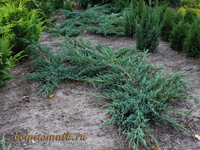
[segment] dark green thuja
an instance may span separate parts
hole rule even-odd
[[[195,20],[194,23],[193,22],[189,31],[188,33],[187,31],[187,35],[186,37],[183,44],[183,50],[186,52],[188,56],[193,57],[198,57],[200,54],[200,31],[199,33],[200,29],[200,25],[199,20]]]
[[[161,26],[164,20],[164,15],[168,7],[169,3],[168,4],[165,0],[165,2],[160,2],[159,5],[160,5],[157,9],[160,13],[160,21],[159,22],[160,26]]]
[[[185,22],[189,22],[190,25],[194,22],[196,17],[197,17],[197,14],[194,10],[190,9],[186,9],[186,15],[185,13],[184,18]]]
[[[136,44],[137,49],[142,50],[147,50],[147,48],[150,52],[155,51],[159,43],[160,29],[159,23],[160,15],[159,11],[158,11],[150,6],[152,5],[148,6],[144,6],[144,7],[141,20],[140,21],[138,26],[137,24],[136,31],[136,35],[135,35],[137,43]]]
[[[70,2],[66,1],[64,7],[65,9],[70,11],[73,12],[73,8]]]
[[[164,14],[163,18],[164,20],[162,24],[161,29],[160,35],[163,40],[168,41],[169,39],[170,33],[171,35],[172,28],[174,24],[174,21],[176,13],[171,9],[169,8],[167,8],[166,12]]]
[[[55,9],[55,10],[64,8],[64,0],[52,0],[52,3]]]
[[[139,3],[135,2],[134,1],[135,1],[137,0],[133,0],[133,1],[133,3],[134,3],[136,7],[135,7],[137,10],[137,14],[139,21],[142,17],[143,10],[145,6],[145,2],[143,0],[139,0]]]
[[[174,19],[174,23],[177,24],[181,21],[184,22],[185,22],[184,18],[184,14],[180,12],[177,12]]]
[[[188,22],[185,23],[185,22],[181,20],[177,25],[175,24],[174,23],[173,28],[171,32],[169,40],[170,42],[170,46],[174,49],[178,51],[182,51],[183,49],[183,44],[188,32],[190,28],[190,26]]]
[[[130,7],[129,12],[127,9],[125,12],[123,23],[125,31],[125,35],[128,36],[134,37],[135,31],[136,33],[137,18],[136,13],[136,9],[134,8],[133,1],[130,5]]]
[[[174,113],[180,115],[184,115],[188,116],[187,111],[183,112],[177,109],[173,109],[167,106],[168,102],[172,101],[176,98],[182,99],[189,96],[185,93],[190,90],[185,85],[189,83],[192,79],[186,81],[181,79],[187,74],[184,72],[171,73],[167,76],[163,74],[163,67],[154,67],[148,62],[146,56],[148,52],[142,53],[135,49],[130,47],[121,48],[119,51],[114,51],[112,47],[102,47],[100,44],[95,48],[91,46],[91,41],[84,43],[81,37],[78,39],[65,37],[63,43],[54,42],[62,46],[62,51],[56,55],[47,48],[39,46],[29,46],[33,53],[33,60],[36,67],[38,68],[36,72],[28,75],[29,79],[34,79],[38,81],[42,81],[44,85],[42,88],[41,94],[48,93],[48,96],[54,88],[59,86],[59,83],[65,79],[76,81],[86,81],[95,87],[104,88],[105,90],[104,94],[89,94],[93,96],[107,99],[111,99],[113,102],[107,105],[109,106],[108,112],[111,118],[104,123],[102,125],[116,121],[120,131],[118,132],[128,133],[128,136],[126,140],[130,140],[130,146],[133,142],[134,149],[137,149],[137,145],[140,143],[147,147],[144,137],[148,135],[152,138],[159,148],[157,140],[150,133],[152,130],[148,124],[150,122],[154,123],[157,122],[163,124],[167,122],[177,129],[183,131],[187,129],[182,125],[180,124],[177,119],[170,118],[166,113]]]
[[[112,6],[118,8],[119,11],[121,11],[125,9],[127,6],[128,8],[130,4],[130,0],[115,0],[112,2]]]
[[[168,0],[168,1],[170,5],[170,7],[175,8],[179,8],[180,7],[182,3],[181,4],[181,0]]]

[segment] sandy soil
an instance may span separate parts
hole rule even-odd
[[[19,62],[12,70],[10,74],[15,76],[15,80],[9,82],[9,85],[6,89],[0,90],[0,140],[5,132],[6,144],[12,143],[12,150],[40,150],[98,150],[104,147],[107,150],[122,150],[129,149],[125,141],[125,137],[121,139],[118,135],[118,128],[115,124],[111,124],[99,127],[102,122],[110,117],[103,111],[107,108],[98,108],[101,106],[112,101],[94,98],[89,96],[84,96],[86,93],[97,92],[103,93],[102,89],[93,88],[90,84],[84,83],[77,85],[68,81],[61,82],[62,89],[57,89],[53,91],[54,97],[50,98],[44,98],[37,95],[38,91],[41,89],[42,83],[31,81],[24,81],[19,84],[22,79],[25,79],[27,74],[35,71],[30,62]],[[193,118],[189,123],[187,118],[174,115],[171,117],[178,117],[178,119],[189,131],[184,133],[176,131],[171,125],[166,125],[162,126],[158,124],[151,126],[154,129],[152,133],[159,143],[162,150],[200,150],[200,142],[194,137],[194,133],[200,135],[200,98],[193,98],[189,97],[182,101],[178,100],[168,104],[182,110],[190,110],[190,113]],[[181,71],[185,70],[189,72],[183,79],[196,78],[200,77],[200,58],[187,58],[184,53],[177,53],[169,46],[169,42],[165,42],[161,40],[157,52],[148,55],[149,60],[152,64],[157,66],[164,65],[165,73]],[[136,46],[136,41],[137,40],[125,37],[105,37],[85,33],[80,35],[85,41],[92,40],[92,45],[96,45],[99,41],[103,46],[115,46],[115,50],[128,46]],[[31,135],[62,135],[65,133],[66,137],[69,131],[74,140],[40,141],[32,139],[28,144],[26,140],[14,140],[16,131],[18,135],[26,135],[26,131]],[[42,33],[41,38],[42,44],[47,46],[49,45],[57,51],[59,51],[60,47],[52,42],[58,40],[58,37],[50,35],[49,33]],[[194,92],[190,92],[187,94],[200,95],[200,80],[196,80],[191,82],[188,86]],[[147,137],[148,149],[154,149],[155,144],[150,141]],[[85,136],[85,140],[76,140],[77,135],[81,135]],[[31,101],[23,100],[23,96],[28,96]],[[60,16],[59,24],[64,21],[63,16]],[[143,150],[142,146],[137,149]]]

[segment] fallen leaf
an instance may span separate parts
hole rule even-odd
[[[184,124],[180,122],[181,126],[182,125]]]
[[[59,95],[58,98],[60,97]]]
[[[188,124],[193,127],[194,127],[194,124],[191,122]]]
[[[164,44],[167,46],[169,44]]]
[[[154,144],[153,138],[152,140],[151,138],[151,142]]]
[[[178,53],[177,51],[176,54]]]
[[[193,136],[200,141],[200,136],[196,134]]]
[[[106,150],[106,148],[100,148],[100,150]]]
[[[77,83],[76,81],[76,85],[79,85],[80,84],[79,80]]]
[[[100,113],[102,112],[97,112]]]
[[[155,120],[156,119],[159,117],[155,116]]]
[[[30,102],[30,98],[27,96],[23,96],[23,101],[26,102]]]
[[[58,39],[60,39],[59,37]]]
[[[51,99],[54,95],[52,94],[50,95]]]
[[[19,72],[19,74],[22,74],[22,72]]]
[[[65,94],[65,95],[69,95],[66,91]]]
[[[154,146],[153,147],[154,149],[159,150],[160,150],[160,149]]]
[[[18,63],[19,63],[19,59],[18,61],[15,62]]]

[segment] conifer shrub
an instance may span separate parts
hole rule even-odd
[[[124,36],[123,17],[123,12],[117,13],[117,9],[108,4],[102,6],[96,5],[95,6],[88,9],[84,12],[83,13],[79,12],[73,12],[66,10],[61,10],[61,13],[64,13],[65,17],[70,19],[60,25],[58,29],[52,29],[47,30],[47,32],[51,32],[53,34],[59,34],[69,36],[74,36],[84,32],[84,30],[90,33],[99,34],[105,36],[113,35]]]
[[[169,3],[171,7],[176,8],[178,8],[182,5],[181,0],[168,0]]]
[[[68,10],[72,12],[73,12],[72,6],[70,2],[66,1],[65,4],[64,8],[67,10]]]
[[[125,12],[123,23],[125,31],[125,35],[128,36],[134,37],[134,35],[136,31],[137,20],[136,11],[134,8],[133,4],[131,2],[129,12],[127,9]]]
[[[182,0],[182,4],[185,6],[190,7],[194,7],[195,2],[190,0]]]
[[[87,8],[89,4],[90,5],[93,6],[97,4],[99,4],[103,5],[109,3],[110,3],[114,0],[79,0],[78,2],[80,7]]]
[[[135,34],[136,40],[136,45],[137,49],[142,50],[149,50],[149,52],[155,51],[159,43],[160,30],[159,21],[160,17],[160,13],[153,8],[149,6],[144,6],[144,7],[141,20],[140,21],[139,25],[137,25],[136,30],[136,36]]]
[[[56,19],[53,19],[53,21],[50,17],[52,13],[58,9],[61,9],[65,7],[66,8],[70,10],[71,10],[73,9],[69,6],[72,5],[68,2],[65,3],[65,6],[63,1],[63,5],[61,2],[64,0],[59,1],[61,0],[53,0],[55,1],[49,0],[40,0],[42,1],[36,0],[27,0],[26,4],[25,5],[26,9],[27,7],[30,12],[33,9],[39,10],[40,13],[38,14],[40,19],[41,18],[42,18],[41,21],[45,21],[44,22],[43,26],[53,27],[54,29],[55,25]]]
[[[61,9],[64,8],[64,0],[52,0],[53,8],[54,6],[55,10]]]
[[[14,33],[15,38],[13,38],[11,42],[16,44],[12,47],[13,55],[14,55],[22,51],[23,43],[20,39],[22,38],[26,38],[26,39],[31,41],[33,40],[37,41],[40,37],[40,34],[45,27],[42,27],[42,26],[44,22],[41,22],[41,18],[39,18],[39,11],[34,9],[30,11],[25,7],[25,2],[26,4],[27,0],[17,0],[13,2],[12,0],[8,0],[7,2],[8,2],[5,6],[0,8],[0,16],[2,16],[0,19],[0,27],[2,27],[8,25],[12,25],[11,29],[12,31],[10,32]],[[24,54],[28,55],[27,51],[24,51]]]
[[[39,8],[41,9],[44,15],[44,19],[50,18],[51,14],[56,10],[52,1],[48,0],[42,0]]]
[[[0,89],[7,87],[7,81],[11,80],[14,78],[8,74],[11,69],[15,66],[15,62],[21,58],[22,58],[22,56],[21,54],[23,51],[22,52],[17,54],[13,56],[11,56],[12,52],[11,50],[13,46],[13,42],[12,44],[11,42],[14,37],[14,33],[10,33],[11,29],[12,26],[10,25],[6,25],[8,26],[0,27],[0,60]]]
[[[118,8],[119,12],[120,11],[124,10],[124,8],[129,7],[130,3],[130,1],[128,0],[115,0],[112,2],[112,6]]]
[[[25,3],[25,7],[29,9],[30,10],[35,9],[39,9],[40,1],[38,0],[30,0]]]
[[[185,51],[187,55],[191,57],[198,57],[200,54],[200,31],[199,33],[200,29],[200,22],[199,20],[195,20],[192,24],[190,29],[184,41],[183,47],[184,53]]]
[[[128,135],[125,141],[130,140],[129,145],[133,144],[136,150],[139,143],[147,146],[144,136],[150,136],[159,148],[159,145],[157,141],[151,134],[152,129],[150,128],[149,123],[158,123],[163,124],[168,123],[178,130],[185,131],[184,126],[180,124],[178,120],[168,116],[168,113],[176,113],[174,114],[189,116],[187,111],[183,111],[167,106],[168,102],[174,101],[176,97],[182,99],[187,96],[186,92],[190,90],[185,85],[189,83],[192,79],[186,81],[181,79],[187,74],[184,72],[171,73],[168,75],[163,75],[163,67],[154,67],[148,62],[146,56],[148,52],[142,53],[135,49],[130,47],[121,48],[119,51],[114,51],[112,47],[102,47],[100,44],[95,48],[91,46],[91,41],[89,41],[86,44],[80,36],[79,39],[66,37],[63,43],[55,42],[63,48],[61,52],[55,55],[46,47],[41,46],[41,44],[34,45],[30,45],[29,49],[33,52],[32,58],[37,70],[36,72],[28,75],[28,79],[32,79],[38,81],[42,81],[44,85],[39,93],[44,94],[50,94],[55,87],[59,87],[59,83],[65,79],[76,81],[86,81],[95,87],[104,88],[106,92],[102,93],[88,94],[96,97],[113,100],[107,105],[108,109],[107,112],[111,118],[102,124],[112,123],[116,121],[119,128],[119,133],[127,133]],[[68,65],[65,64],[67,60]]]
[[[161,26],[161,30],[160,35],[163,40],[168,41],[169,39],[170,33],[171,35],[172,28],[174,24],[174,21],[176,14],[172,9],[168,8],[167,9],[163,17],[164,20]]]
[[[192,10],[193,10],[194,14],[195,17],[199,17],[200,19],[200,7],[199,9],[197,8],[186,8],[182,7],[178,9],[178,13],[180,13],[184,15],[186,14],[186,10],[189,10],[187,9]]]
[[[138,17],[139,21],[142,17],[143,10],[145,7],[145,2],[143,0],[139,0],[138,6],[136,2],[134,2],[135,6],[135,8],[137,11],[137,13],[136,13]]]
[[[164,20],[164,15],[167,9],[169,4],[165,1],[166,2],[162,2],[161,4],[157,9],[160,13],[160,21],[159,22],[160,26],[161,26]],[[159,2],[159,4],[160,4],[160,3]]]
[[[185,22],[189,22],[189,24],[192,24],[197,16],[196,12],[191,9],[186,9],[186,14],[185,12],[184,18]]]
[[[169,38],[170,44],[171,47],[176,50],[180,52],[181,51],[183,50],[183,44],[186,37],[189,29],[190,29],[190,26],[188,22],[185,23],[184,21],[180,21],[176,26],[175,23],[172,29],[172,31]]]
[[[177,12],[174,19],[174,24],[178,24],[180,21],[185,22],[184,18],[184,14],[180,13],[182,12]]]
[[[187,8],[195,8],[200,9],[200,0],[190,1],[192,0],[182,0],[182,4],[185,5],[182,7]]]

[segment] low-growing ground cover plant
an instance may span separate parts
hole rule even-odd
[[[3,150],[10,150],[11,146],[11,144],[8,146],[6,146],[5,140],[4,136],[6,135],[4,133],[3,138],[1,141],[1,143]]]
[[[59,87],[59,83],[65,79],[76,81],[86,81],[95,87],[104,88],[105,90],[104,94],[88,94],[93,96],[112,100],[113,102],[107,105],[109,108],[107,112],[111,118],[104,123],[102,125],[116,121],[119,128],[119,132],[123,134],[128,133],[127,140],[130,140],[130,146],[133,142],[134,149],[137,149],[137,145],[140,143],[146,146],[145,136],[150,136],[159,148],[159,145],[157,141],[151,134],[152,129],[149,127],[149,123],[153,124],[157,122],[163,124],[168,123],[178,130],[184,131],[187,129],[176,120],[178,119],[171,118],[162,112],[174,113],[188,116],[187,111],[182,112],[179,110],[167,106],[168,102],[172,101],[176,98],[182,99],[187,97],[186,91],[189,91],[185,85],[189,83],[192,79],[186,81],[181,79],[187,74],[184,72],[170,73],[167,78],[163,73],[163,68],[151,66],[146,57],[148,51],[142,53],[135,49],[130,47],[121,48],[118,52],[114,51],[112,47],[102,47],[100,44],[95,48],[91,46],[91,42],[84,43],[80,36],[78,41],[74,38],[65,37],[67,38],[60,37],[65,41],[63,43],[57,42],[63,49],[55,55],[53,51],[49,51],[50,47],[44,47],[39,43],[35,44],[31,44],[27,47],[32,53],[33,64],[37,69],[35,73],[29,74],[27,79],[32,79],[37,81],[41,81],[44,85],[39,92],[41,94],[47,96],[51,93],[54,88]]]
[[[92,33],[99,34],[106,36],[116,34],[114,35],[122,36],[124,35],[123,18],[123,12],[117,13],[117,9],[113,7],[109,4],[101,6],[96,5],[92,8],[88,8],[84,13],[78,12],[73,12],[66,10],[61,10],[62,13],[64,13],[65,17],[70,19],[61,24],[58,28],[59,29],[54,29],[52,28],[46,31],[54,34],[57,34],[69,36],[73,36],[78,35],[85,30]]]

